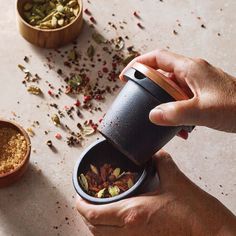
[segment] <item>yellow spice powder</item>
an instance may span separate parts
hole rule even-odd
[[[13,170],[19,165],[20,165],[24,158],[26,154],[27,150],[27,143],[23,135],[13,128],[3,127],[4,128],[0,128],[0,174],[3,174],[9,172]]]

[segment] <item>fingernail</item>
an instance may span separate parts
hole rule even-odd
[[[158,108],[154,108],[153,111],[152,109],[149,115],[149,118],[152,123],[160,123],[158,122],[163,120],[164,113],[162,109]]]

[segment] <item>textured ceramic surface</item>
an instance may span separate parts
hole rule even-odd
[[[166,92],[148,78],[142,78],[134,73],[132,68],[125,73],[125,76],[128,81],[125,86],[115,100],[111,107],[106,114],[99,128],[100,132],[119,150],[123,153],[135,163],[140,166],[150,160],[154,153],[158,151],[176,135],[181,129],[181,127],[177,127],[157,126],[150,122],[149,117],[150,110],[163,102],[169,102],[173,100]]]

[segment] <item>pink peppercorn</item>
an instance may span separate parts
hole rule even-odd
[[[108,68],[107,67],[103,67],[102,70],[104,73],[108,73]]]
[[[62,138],[61,134],[57,133],[55,136],[55,138],[60,139]]]
[[[81,104],[79,100],[78,100],[73,104],[78,107],[81,105]]]
[[[87,102],[91,100],[93,98],[91,96],[87,95],[88,96],[84,96],[84,102]]]

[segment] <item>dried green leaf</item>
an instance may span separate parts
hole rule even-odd
[[[97,33],[93,33],[92,36],[93,40],[97,43],[100,44],[108,42],[107,41],[101,34]]]
[[[117,168],[113,170],[112,174],[117,178],[120,174],[121,169],[119,168]]]
[[[53,121],[54,125],[59,126],[60,126],[61,123],[60,120],[59,116],[57,114],[53,114],[55,115],[52,115],[51,120]]]
[[[97,194],[97,197],[100,198],[104,197],[106,188],[101,189]]]
[[[99,173],[97,167],[91,164],[90,163],[90,167],[91,171],[97,175],[99,175]]]
[[[35,95],[39,95],[43,93],[42,92],[40,88],[36,86],[29,86],[27,90],[28,92]]]
[[[51,24],[53,28],[56,28],[57,26],[58,21],[56,17],[54,15],[51,20]]]
[[[32,9],[33,5],[31,3],[27,2],[26,4],[25,2],[24,9],[26,11],[28,11]]]
[[[62,5],[58,5],[56,8],[57,11],[59,12],[63,12],[64,11],[64,7]]]
[[[87,54],[89,58],[93,58],[95,51],[94,47],[92,46],[94,45],[90,45],[87,50]]]
[[[85,174],[80,174],[79,178],[78,178],[81,185],[83,189],[87,192],[88,192],[88,183],[87,178],[83,175]]]
[[[68,1],[70,2],[66,5],[69,7],[73,8],[78,5],[78,1],[74,0],[70,0],[72,1]]]
[[[121,37],[119,37],[114,40],[115,50],[118,51],[122,50],[124,48],[125,42],[123,38]]]
[[[68,54],[68,56],[67,56],[69,60],[75,61],[77,58],[77,52],[75,50],[71,50]]]
[[[109,194],[113,197],[119,195],[120,191],[120,189],[116,186],[109,186],[108,190]]]
[[[18,68],[21,68],[19,69],[25,73],[25,74],[29,74],[31,72],[29,70],[22,65],[20,64],[18,64]]]
[[[69,79],[67,83],[68,83],[68,84],[73,90],[77,90],[80,85],[81,85],[82,81],[82,79],[80,75],[75,75],[73,76]]]
[[[124,176],[125,174],[126,176],[126,172],[122,172],[117,178],[118,179]]]
[[[83,129],[82,134],[85,136],[89,136],[95,133],[94,127],[93,129],[91,126],[85,126]]]
[[[64,19],[59,19],[57,23],[59,24],[57,25],[63,26],[64,24]]]
[[[74,16],[77,16],[79,12],[80,8],[78,7],[74,9],[73,8],[73,12]]]

